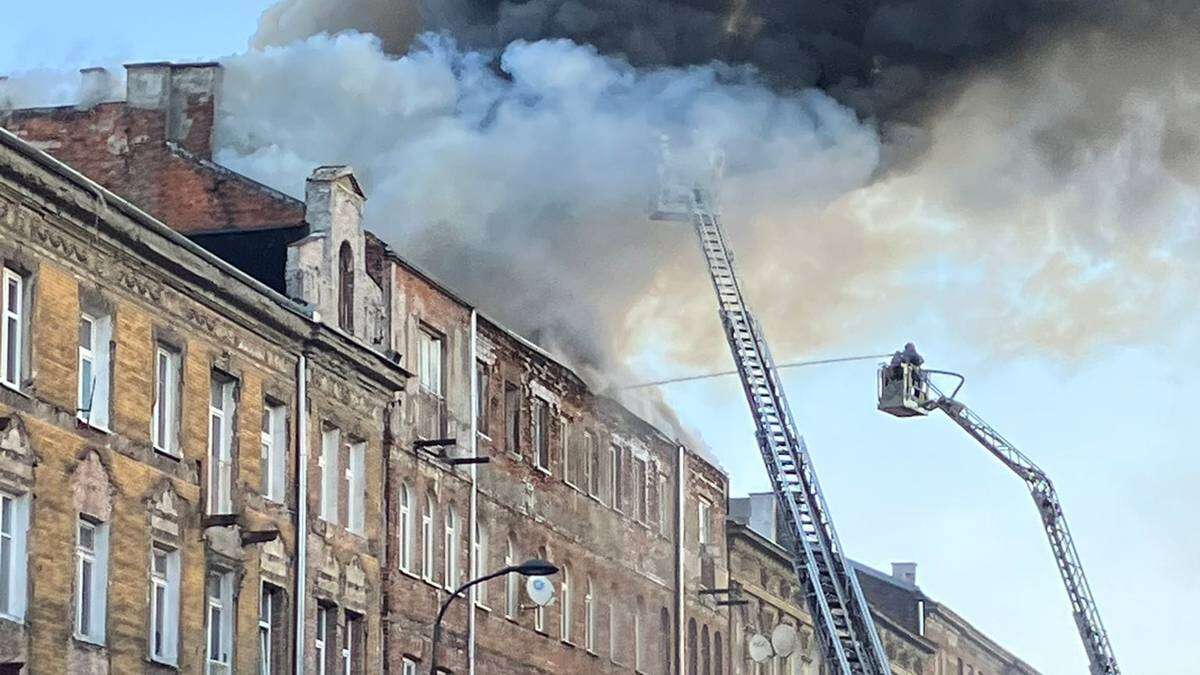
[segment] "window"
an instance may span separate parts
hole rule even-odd
[[[519,575],[513,574],[509,574],[505,576],[506,595],[505,600],[505,615],[509,618],[515,618],[517,614],[519,598],[518,593],[518,579]],[[511,537],[506,542],[505,556],[504,563],[506,567],[517,565],[515,545]]]
[[[621,512],[624,508],[621,480],[623,469],[623,450],[615,445],[610,448],[611,458],[611,485],[612,507]]]
[[[702,546],[708,545],[711,541],[711,534],[710,530],[711,522],[711,503],[704,498],[700,498],[698,504],[698,543]]]
[[[347,611],[344,644],[342,652],[342,675],[358,675],[364,672],[364,642],[363,620],[360,615]]]
[[[316,633],[314,641],[314,646],[317,675],[328,675],[328,652],[327,647],[328,639],[331,635],[329,623],[333,614],[326,605],[318,605],[316,616]],[[334,635],[336,632],[336,626],[334,626]]]
[[[634,473],[633,486],[635,492],[634,496],[636,508],[636,516],[638,520],[644,523],[648,522],[648,488],[647,465],[646,461],[636,457],[633,462]]]
[[[206,589],[207,599],[207,675],[224,675],[231,672],[234,612],[233,603],[233,574],[227,571],[210,569],[207,575]]]
[[[533,443],[535,451],[534,459],[536,467],[549,473],[550,467],[549,411],[549,405],[540,398],[534,397],[532,401],[533,431]]]
[[[427,495],[425,502],[425,507],[422,514],[422,531],[421,535],[422,543],[422,577],[429,581],[433,581],[435,552],[434,547],[433,516],[435,503],[432,495]]]
[[[490,376],[488,365],[479,360],[476,364],[476,384],[477,388],[476,401],[476,426],[477,432],[485,436],[489,436],[490,426],[489,404]]]
[[[19,497],[5,493],[0,493],[0,615],[20,622],[24,620],[27,594],[27,564],[26,548],[28,525],[28,496]]]
[[[404,657],[402,660],[402,670],[401,675],[418,675],[417,663],[408,657]]]
[[[701,629],[701,659],[703,666],[703,675],[711,675],[710,635],[708,626],[704,625]],[[775,662],[773,658],[768,661],[770,667],[773,673],[775,666]],[[772,622],[768,622],[767,625],[772,625]]]
[[[586,458],[587,485],[588,493],[594,497],[598,497],[600,490],[600,479],[601,469],[599,449],[596,437],[591,431],[584,431],[584,439]]]
[[[491,571],[489,564],[489,540],[487,527],[483,522],[477,521],[474,542],[474,551],[473,555],[474,565],[472,572],[472,578],[480,578]],[[476,586],[476,604],[486,607],[488,606],[488,583],[483,583]]]
[[[570,642],[572,637],[572,610],[571,585],[572,581],[571,576],[571,570],[569,565],[564,564],[561,569],[560,574],[560,636],[563,641]]]
[[[418,375],[421,388],[426,392],[440,398],[443,392],[442,384],[443,364],[443,339],[428,329],[423,328],[419,331],[418,340]]]
[[[590,653],[595,653],[596,634],[595,627],[595,611],[594,611],[596,600],[594,596],[594,587],[592,579],[588,577],[584,602],[585,624],[585,644],[586,650]]]
[[[401,484],[399,494],[399,512],[398,527],[399,545],[398,549],[399,565],[402,570],[411,571],[412,565],[413,533],[413,515],[412,492],[407,484]]]
[[[346,476],[347,486],[347,511],[348,529],[354,533],[363,534],[365,525],[366,487],[365,464],[366,443],[361,441],[349,444],[349,459]]]
[[[109,408],[111,371],[110,350],[112,327],[111,317],[81,313],[79,325],[77,408],[77,415],[83,422],[100,429],[107,429],[109,424]]]
[[[156,349],[155,364],[155,388],[152,421],[152,434],[154,447],[163,452],[178,456],[178,425],[180,394],[181,353],[160,344]]]
[[[262,493],[266,498],[276,502],[283,502],[285,497],[287,444],[286,413],[284,406],[268,402],[264,406],[261,433],[261,465]]]
[[[580,471],[580,465],[577,457],[573,455],[577,452],[577,448],[572,447],[569,421],[565,418],[560,418],[559,425],[560,455],[562,463],[562,473],[564,481],[569,485],[577,488],[580,484],[577,475]]]
[[[353,251],[349,241],[343,241],[339,249],[338,282],[338,326],[349,333],[354,333],[354,286],[355,282],[354,275],[354,264]]]
[[[258,625],[260,664],[259,669],[260,675],[269,675],[284,671],[286,642],[286,633],[288,624],[284,616],[283,597],[283,590],[271,584],[263,583],[260,589],[259,616]]]
[[[459,524],[456,510],[452,504],[447,509],[444,521],[444,540],[443,544],[444,556],[444,575],[443,582],[446,589],[453,591],[460,585],[458,558],[458,536]]]
[[[520,437],[520,391],[519,386],[505,381],[505,392],[504,396],[505,410],[505,440],[507,451],[519,455],[520,451],[519,443]]]
[[[545,633],[545,606],[541,605],[537,605],[534,609],[534,626],[536,631]],[[542,560],[549,560],[545,547],[538,548],[537,559]]]
[[[180,578],[179,551],[154,545],[151,550],[151,602],[149,647],[151,658],[156,661],[173,665],[177,660]]]
[[[723,675],[724,662],[723,659],[723,645],[722,636],[719,631],[714,631],[714,666],[715,675]],[[789,660],[794,664],[800,663],[801,659],[784,657],[785,661]]]
[[[640,596],[636,603],[633,620],[633,629],[634,665],[635,671],[641,672],[643,665],[643,651],[642,624],[641,620],[644,607],[644,601]]]
[[[918,635],[924,637],[926,632],[925,623],[925,600],[918,600],[916,609],[917,619]]]
[[[667,489],[667,476],[660,474],[658,477],[658,485],[657,498],[659,514],[659,524],[660,534],[664,536],[668,536],[670,531],[670,523],[671,519],[668,506],[670,502],[670,496]]]
[[[75,605],[76,613],[75,634],[79,639],[98,644],[104,644],[107,594],[107,562],[108,526],[81,517],[77,522],[77,543],[76,550]]]
[[[672,629],[669,610],[665,607],[660,608],[659,622],[661,671],[666,675],[670,675],[672,664],[672,652],[671,648],[672,640]]]
[[[619,661],[617,649],[617,645],[616,614],[615,607],[612,602],[608,602],[608,625],[609,651],[610,659],[615,663]]]
[[[2,321],[0,321],[0,349],[3,353],[3,357],[0,361],[0,383],[13,388],[20,388],[23,359],[23,334],[25,330],[24,279],[14,271],[5,267],[2,273],[3,295]]]
[[[318,463],[322,470],[321,487],[321,499],[320,518],[334,525],[338,523],[339,459],[339,453],[341,442],[341,434],[339,428],[327,426],[323,429],[321,453]]]
[[[208,514],[226,514],[232,512],[232,446],[234,435],[235,407],[234,398],[235,380],[219,371],[213,371],[211,375],[209,421],[209,477]]]

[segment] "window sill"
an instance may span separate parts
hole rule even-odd
[[[398,567],[397,570],[404,575],[414,580],[421,581],[425,581],[420,576],[409,569],[402,567]]]
[[[87,637],[74,633],[72,637],[78,643],[83,646],[91,648],[103,648],[106,646],[104,642],[100,642],[95,639]]]
[[[153,451],[155,455],[163,456],[164,457],[177,462],[182,461],[182,455],[153,445]]]
[[[535,469],[540,472],[548,476],[552,475],[550,470],[544,467],[539,465],[535,465]]]
[[[111,429],[93,424],[86,419],[77,416],[76,418],[77,428],[86,429],[98,433],[109,435],[113,433]]]
[[[476,602],[474,607],[478,610],[488,613],[492,613],[492,608],[486,604],[478,602]]]
[[[177,661],[175,662],[164,660],[151,656],[146,659],[147,662],[155,665],[156,666],[168,668],[175,671],[179,671],[180,669]]]
[[[568,639],[561,639],[560,642],[564,645],[572,649],[578,648],[575,644]]]
[[[599,655],[595,650],[591,648],[587,648],[585,651],[589,656],[598,658],[600,656]]]

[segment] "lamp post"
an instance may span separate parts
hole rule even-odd
[[[532,576],[549,576],[559,572],[558,568],[550,562],[536,559],[531,559],[519,565],[511,565],[486,575],[467,582],[454,591],[443,603],[440,608],[434,623],[431,654],[430,675],[437,675],[438,653],[438,645],[441,633],[441,626],[444,615],[455,598],[471,587],[487,581],[514,573],[527,577]]]

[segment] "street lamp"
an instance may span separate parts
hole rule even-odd
[[[521,564],[508,566],[486,575],[467,582],[454,591],[441,605],[434,624],[431,654],[431,660],[430,675],[437,675],[437,665],[438,645],[441,633],[441,625],[444,615],[455,598],[471,587],[484,582],[509,574],[516,573],[526,577],[533,576],[549,576],[555,574],[559,571],[558,567],[548,561],[536,559],[530,559]]]

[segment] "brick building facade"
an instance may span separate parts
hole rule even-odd
[[[728,479],[716,465],[587,385],[571,368],[509,330],[398,255],[362,226],[367,196],[348,166],[317,167],[308,178],[303,201],[277,192],[212,163],[212,136],[222,71],[216,64],[128,65],[126,101],[0,112],[7,155],[39,168],[0,174],[13,210],[44,214],[83,243],[68,252],[40,248],[11,229],[0,230],[0,255],[12,249],[14,270],[27,275],[36,312],[55,312],[31,327],[38,371],[29,390],[0,392],[9,420],[0,440],[12,497],[33,494],[27,522],[31,597],[57,598],[56,619],[0,614],[0,661],[56,670],[68,658],[94,672],[158,672],[146,638],[155,576],[144,561],[160,526],[177,533],[161,547],[181,554],[163,568],[181,577],[179,669],[197,673],[207,655],[206,570],[234,572],[211,583],[237,617],[227,641],[237,672],[256,672],[263,652],[272,653],[271,672],[338,672],[411,674],[429,669],[433,618],[453,587],[468,578],[536,556],[559,564],[554,603],[539,609],[530,603],[517,576],[476,588],[448,612],[437,661],[452,673],[693,673],[707,675],[744,672],[746,619],[721,604],[732,578],[746,588],[747,532],[727,527]],[[124,557],[111,559],[107,624],[128,639],[97,649],[68,638],[72,576],[33,555],[55,555],[43,541],[64,536],[77,512],[120,533]],[[112,434],[81,427],[68,414],[78,376],[78,335],[48,332],[46,325],[72,325],[89,302],[114,317]],[[159,340],[182,365],[181,459],[164,458],[150,439]],[[230,496],[208,494],[213,410],[237,427],[228,456]],[[58,504],[36,484],[50,470],[78,487],[75,504]],[[286,470],[265,479],[260,465],[276,435],[285,437]],[[128,211],[127,229],[100,237],[100,224]],[[80,655],[51,654],[46,646],[66,640]],[[115,194],[32,150],[45,150]],[[43,187],[54,180],[72,185],[69,196]],[[211,498],[230,502],[214,515],[206,510]],[[267,628],[273,648],[261,648],[257,631]],[[787,614],[803,625],[805,612],[789,605]],[[262,583],[278,597],[259,598]],[[152,523],[139,534],[130,522]],[[126,267],[108,265],[100,250]]]

